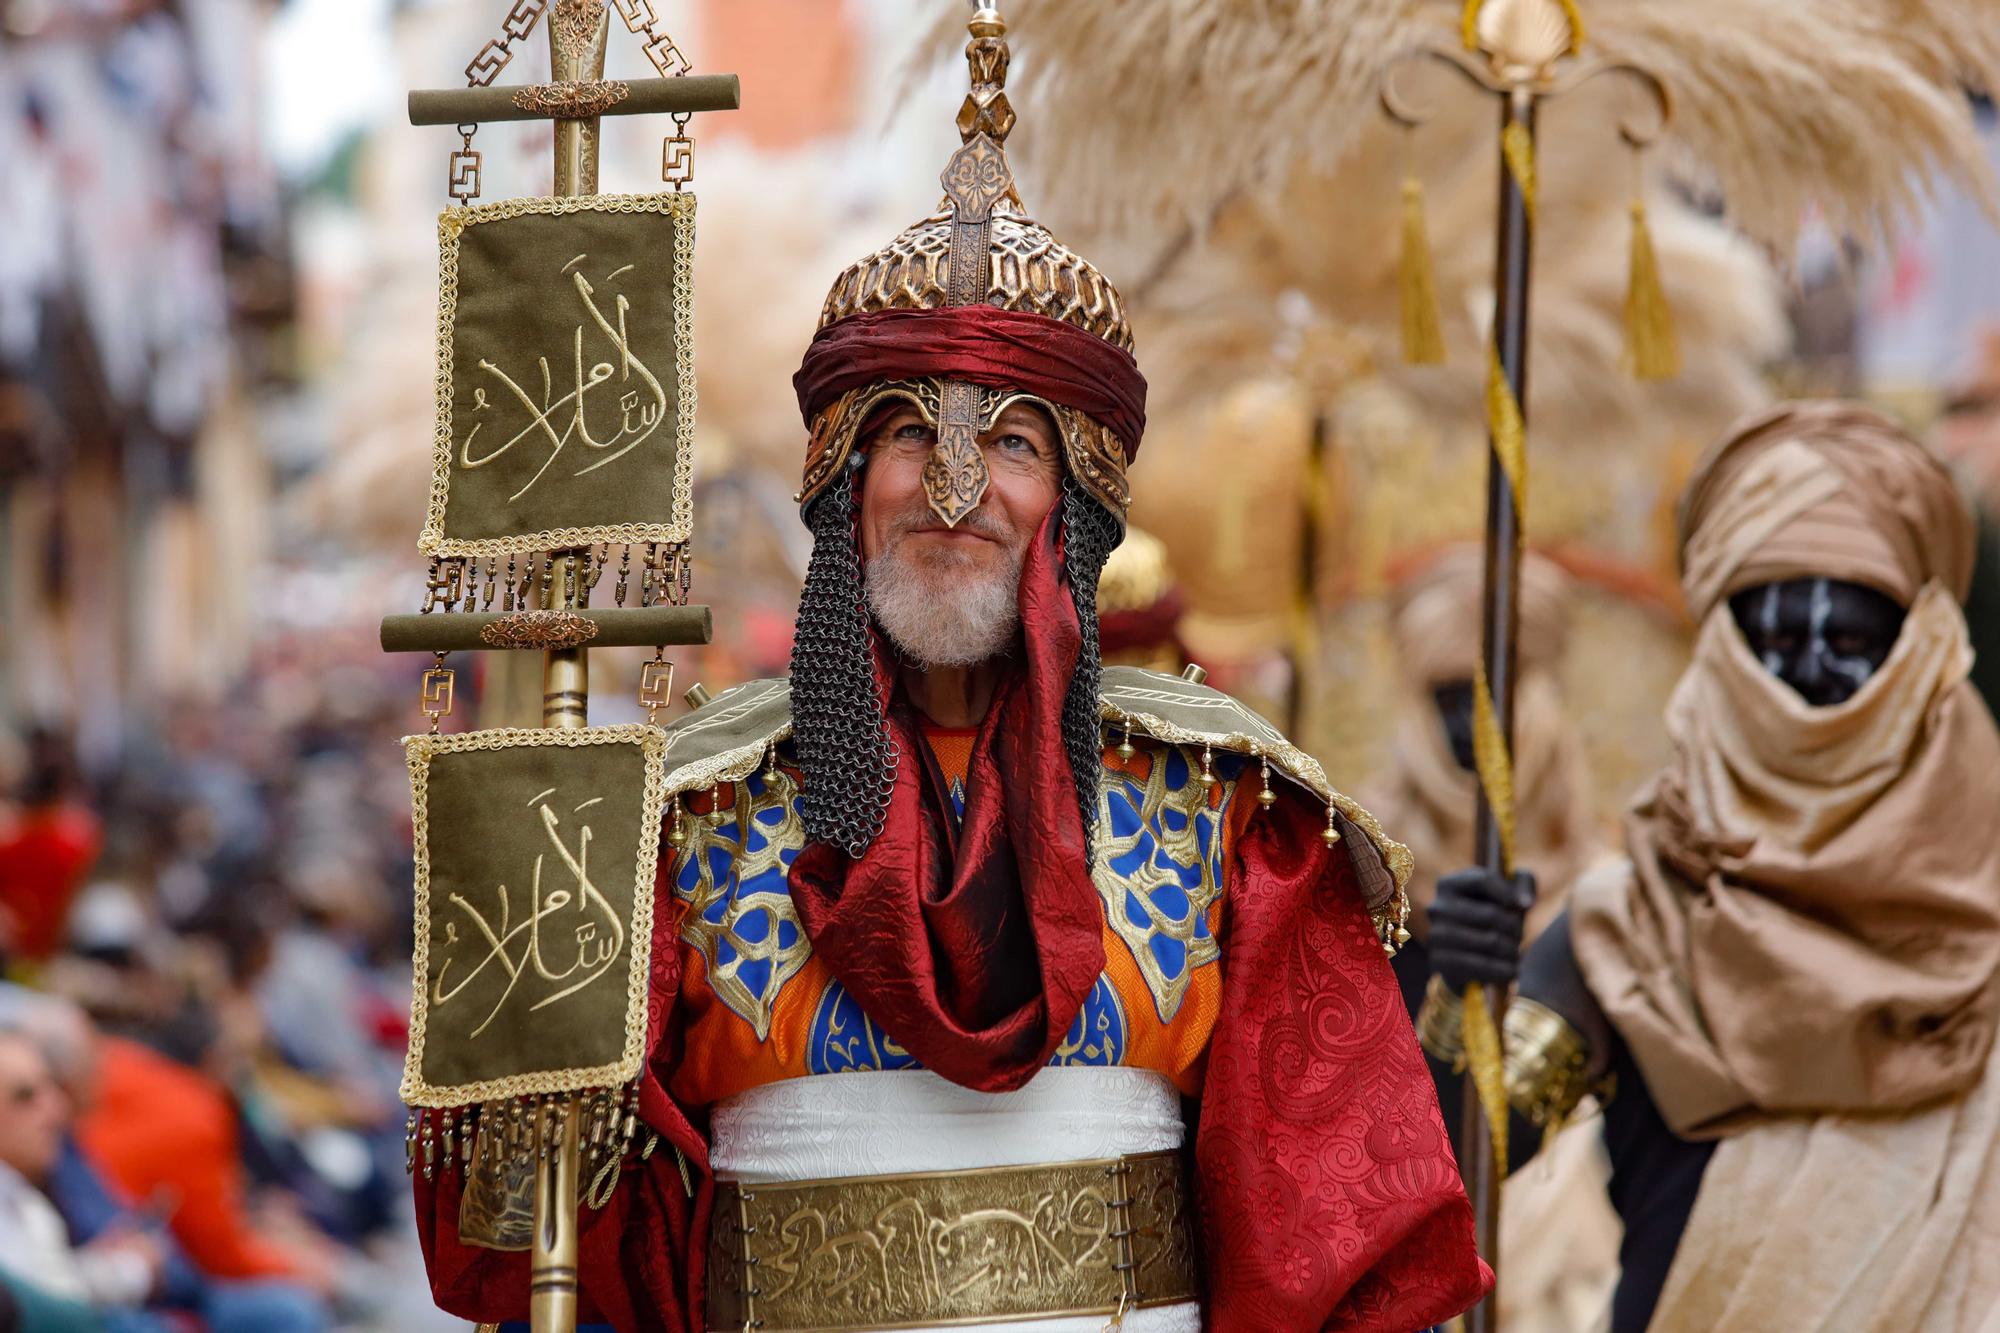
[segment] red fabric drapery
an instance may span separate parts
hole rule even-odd
[[[1101,909],[1090,877],[1086,839],[1061,730],[1061,707],[1082,646],[1079,621],[1061,564],[1059,507],[1045,519],[1025,556],[1019,598],[1023,646],[1017,669],[1007,673],[975,737],[966,775],[964,820],[954,829],[947,790],[933,775],[921,731],[908,705],[894,704],[889,712],[901,757],[885,827],[857,861],[824,843],[807,846],[790,869],[792,897],[813,947],[864,1010],[926,1067],[962,1085],[986,1091],[1017,1089],[1048,1063],[1104,967]],[[878,643],[878,674],[890,677]]]
[[[1323,1330],[1327,1333],[1402,1333],[1439,1323],[1471,1307],[1493,1283],[1475,1248],[1473,1220],[1425,1062],[1367,909],[1348,849],[1323,844],[1324,809],[1286,789],[1277,803],[1251,819],[1236,847],[1219,939],[1227,980],[1209,1052],[1194,1153],[1209,1333]]]
[[[818,331],[793,379],[805,424],[844,392],[881,381],[936,376],[1029,393],[1088,414],[1113,432],[1124,445],[1128,465],[1136,455],[1145,425],[1146,384],[1131,353],[1073,325],[1054,318],[980,304],[928,310],[895,309],[850,316]]]

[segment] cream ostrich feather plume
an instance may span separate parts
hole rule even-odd
[[[1168,534],[1210,530],[1197,514],[1223,501],[1213,486],[1215,433],[1236,430],[1225,407],[1240,384],[1286,381],[1334,423],[1334,440],[1357,455],[1349,478],[1375,508],[1398,513],[1391,543],[1417,545],[1478,532],[1482,491],[1476,474],[1484,459],[1481,343],[1490,308],[1490,216],[1481,210],[1447,208],[1434,213],[1443,300],[1452,359],[1445,366],[1406,366],[1398,351],[1391,227],[1381,223],[1333,232],[1350,240],[1309,264],[1284,251],[1283,219],[1305,209],[1338,216],[1335,197],[1353,181],[1346,172],[1339,182],[1318,174],[1296,181],[1269,209],[1240,202],[1158,282],[1133,317],[1154,421],[1136,479],[1135,520]],[[1657,559],[1644,511],[1659,492],[1674,488],[1670,458],[1701,445],[1772,395],[1760,372],[1786,348],[1787,329],[1778,277],[1757,248],[1723,224],[1664,198],[1653,202],[1655,242],[1680,333],[1684,373],[1669,382],[1639,382],[1623,371],[1626,216],[1616,189],[1604,191],[1562,226],[1568,244],[1544,246],[1536,282],[1528,407],[1534,460],[1531,511],[1537,537],[1581,540],[1649,566]],[[1365,459],[1415,447],[1409,466],[1464,462],[1466,484],[1406,507],[1378,488],[1386,476]],[[1266,511],[1280,510],[1297,474],[1273,464]],[[1296,453],[1270,431],[1236,443]],[[1174,551],[1184,563],[1206,559],[1199,537]],[[1393,548],[1359,555],[1363,575]],[[1278,541],[1285,523],[1272,518],[1267,531]],[[1394,182],[1362,174],[1361,187]],[[1289,567],[1274,552],[1266,568]]]
[[[1167,535],[1196,612],[1259,614],[1274,623],[1290,596],[1282,580],[1261,592],[1194,572],[1219,558],[1207,534],[1241,528],[1252,545],[1231,569],[1296,569],[1296,500],[1306,438],[1290,400],[1329,419],[1342,454],[1353,548],[1331,555],[1352,591],[1365,591],[1398,549],[1477,534],[1481,512],[1483,346],[1492,300],[1492,204],[1496,174],[1485,107],[1441,120],[1419,167],[1432,182],[1430,215],[1449,364],[1404,366],[1398,344],[1395,197],[1403,160],[1392,135],[1359,142],[1339,171],[1297,170],[1280,186],[1235,200],[1165,262],[1153,255],[1132,315],[1154,422],[1137,474],[1135,520]],[[1785,350],[1787,330],[1778,275],[1757,245],[1664,193],[1650,201],[1662,277],[1679,326],[1684,373],[1668,383],[1639,382],[1623,371],[1630,165],[1618,143],[1577,118],[1551,125],[1545,208],[1535,276],[1529,412],[1533,451],[1531,521],[1537,540],[1575,540],[1643,567],[1662,567],[1656,500],[1677,487],[1676,462],[1771,396],[1760,371]],[[1115,254],[1104,226],[1065,236],[1089,253]],[[1255,524],[1230,521],[1223,512],[1240,503],[1257,511]],[[1266,404],[1264,417],[1245,415],[1245,402]],[[1291,400],[1266,387],[1278,383],[1294,386]],[[1215,483],[1226,453],[1229,485]]]
[[[1030,176],[1063,183],[1062,208],[1076,217],[1113,222],[1129,237],[1135,224],[1203,227],[1225,201],[1285,179],[1300,167],[1334,168],[1367,131],[1383,126],[1377,100],[1385,69],[1420,46],[1458,40],[1459,0],[1006,0],[1017,58],[1012,90],[1024,124],[1012,142]],[[1931,178],[1957,175],[1995,201],[1994,183],[1978,152],[1966,88],[2000,88],[2000,27],[1993,0],[1580,0],[1590,56],[1639,63],[1662,78],[1677,102],[1670,140],[1714,181],[1739,228],[1788,248],[1800,217],[1814,207],[1840,232],[1873,241],[1907,219]],[[1434,102],[1479,98],[1454,79],[1438,74]],[[936,51],[962,34],[963,12],[939,15]]]

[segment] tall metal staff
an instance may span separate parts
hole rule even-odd
[[[1474,680],[1474,749],[1478,780],[1474,854],[1482,867],[1511,878],[1515,870],[1515,801],[1512,754],[1519,612],[1517,596],[1527,496],[1526,404],[1533,234],[1536,216],[1536,121],[1540,105],[1606,73],[1628,75],[1648,95],[1656,114],[1649,123],[1624,122],[1619,133],[1635,150],[1647,146],[1663,130],[1672,106],[1660,79],[1635,65],[1581,60],[1583,29],[1573,0],[1471,0],[1466,9],[1461,45],[1431,47],[1388,69],[1381,90],[1382,107],[1392,120],[1412,131],[1427,120],[1399,86],[1399,77],[1416,62],[1443,64],[1498,101],[1500,167],[1493,322],[1487,353],[1485,405],[1489,444],[1481,653]],[[1479,1251],[1498,1272],[1499,1184],[1506,1171],[1508,1113],[1497,1027],[1507,999],[1503,992],[1488,997],[1476,982],[1465,995],[1464,1039],[1470,1068],[1458,1155],[1477,1221]],[[1485,1333],[1497,1324],[1497,1289],[1467,1316],[1468,1333]],[[1415,359],[1441,359],[1441,352],[1412,347]]]

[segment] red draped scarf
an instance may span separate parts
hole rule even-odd
[[[1061,728],[1062,704],[1081,649],[1080,625],[1061,563],[1059,508],[1055,508],[1031,542],[1020,581],[1022,651],[1004,677],[973,742],[966,779],[964,820],[954,830],[948,789],[935,778],[914,711],[898,698],[889,714],[899,754],[897,778],[883,829],[858,860],[827,844],[811,844],[793,861],[791,895],[814,948],[864,1010],[926,1067],[964,1086],[992,1092],[1018,1088],[1044,1066],[1062,1040],[1103,968],[1102,915],[1090,876],[1088,848]],[[878,638],[878,673],[889,676]]]

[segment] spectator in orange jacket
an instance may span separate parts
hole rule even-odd
[[[0,801],[0,953],[37,962],[45,961],[60,943],[72,898],[97,859],[101,844],[101,826],[95,815],[74,799],[72,771],[66,744],[52,732],[36,731],[28,735],[26,770],[11,813]]]
[[[267,1208],[254,1219],[246,1195],[235,1116],[227,1095],[211,1080],[132,1041],[108,1037],[101,1042],[94,1095],[76,1127],[83,1149],[129,1197],[174,1199],[171,1224],[174,1235],[200,1269],[218,1278],[290,1277],[324,1294],[332,1287],[335,1266],[322,1241],[301,1219]]]

